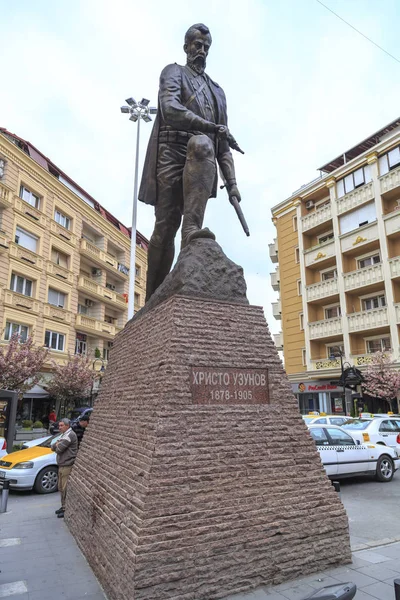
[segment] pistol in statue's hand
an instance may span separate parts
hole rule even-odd
[[[241,196],[238,188],[236,184],[234,184],[229,187],[229,185],[227,191],[228,191],[229,199],[231,200],[232,197],[236,197],[237,201],[240,202],[241,202]]]
[[[239,146],[236,140],[230,132],[227,126],[223,125],[217,125],[217,129],[216,131],[218,138],[223,140],[227,140],[230,147],[235,150],[243,154],[244,154],[244,152]]]

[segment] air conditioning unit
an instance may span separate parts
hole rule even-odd
[[[94,303],[93,302],[93,301],[89,299],[85,299],[85,306],[90,307],[92,307]]]
[[[306,207],[306,209],[310,209],[314,207],[314,202],[312,200],[308,200],[310,201],[307,201],[305,205]]]
[[[92,269],[92,275],[97,276],[101,276],[102,274],[102,273],[101,269],[93,268]]]

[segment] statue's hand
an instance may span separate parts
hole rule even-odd
[[[241,197],[240,193],[236,184],[234,184],[230,186],[228,190],[229,198],[236,197],[239,203],[241,201]]]
[[[221,140],[229,139],[230,135],[230,133],[228,127],[224,125],[216,125],[215,130],[218,138]]]

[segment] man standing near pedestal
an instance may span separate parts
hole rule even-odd
[[[227,126],[226,101],[224,91],[205,74],[206,60],[212,42],[209,30],[204,24],[196,24],[189,28],[185,36],[184,50],[187,56],[187,64],[183,66],[172,64],[165,67],[160,76],[159,107],[147,151],[139,194],[139,200],[155,206],[156,221],[148,251],[148,267],[146,297],[146,302],[169,273],[174,257],[174,240],[183,215],[182,234],[182,248],[195,238],[216,238],[208,228],[202,228],[207,199],[216,196],[218,179],[216,160],[224,177],[230,198],[234,196],[240,201],[240,194],[236,184],[234,165],[230,147],[241,151]]]

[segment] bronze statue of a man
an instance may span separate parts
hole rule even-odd
[[[158,111],[148,146],[138,198],[148,204],[155,205],[155,224],[148,251],[148,267],[146,297],[146,302],[169,273],[174,257],[174,240],[183,215],[182,232],[182,248],[195,238],[216,238],[208,228],[202,228],[205,210],[208,198],[217,196],[217,161],[226,183],[229,196],[235,196],[240,202],[240,194],[237,187],[233,159],[230,148],[238,148],[236,143],[227,126],[226,98],[222,88],[205,73],[206,59],[212,42],[209,30],[204,24],[194,24],[186,33],[183,47],[187,57],[186,66],[171,64],[163,69],[160,77]]]

